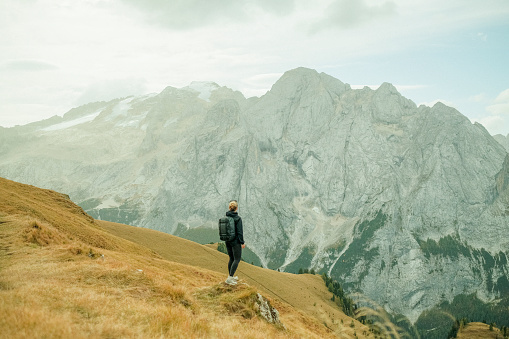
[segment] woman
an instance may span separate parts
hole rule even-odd
[[[225,242],[228,254],[229,255],[228,270],[229,275],[225,282],[228,284],[233,285],[237,284],[238,277],[234,275],[241,259],[242,250],[245,246],[243,236],[243,229],[242,220],[238,213],[238,204],[236,200],[232,200],[229,204],[229,210],[226,212],[226,216],[233,218],[235,223],[235,238],[231,241],[227,241]]]

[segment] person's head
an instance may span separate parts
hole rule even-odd
[[[230,200],[229,206],[229,210],[232,211],[236,211],[238,208],[238,204],[236,200],[232,200],[231,202]]]

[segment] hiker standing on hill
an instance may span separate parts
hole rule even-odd
[[[238,277],[234,275],[241,259],[242,250],[245,246],[243,236],[243,229],[242,220],[238,213],[238,204],[236,200],[232,200],[229,204],[229,209],[226,213],[226,216],[234,219],[235,227],[235,237],[233,240],[225,242],[227,250],[229,256],[228,269],[229,275],[225,282],[228,284],[233,285],[237,284]]]

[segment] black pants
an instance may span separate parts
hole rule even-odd
[[[228,268],[229,276],[234,276],[240,261],[241,260],[242,248],[240,243],[236,241],[232,244],[228,243],[230,242],[225,242],[227,250],[229,257]]]

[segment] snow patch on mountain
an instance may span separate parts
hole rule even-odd
[[[147,126],[143,124],[144,119],[146,118],[149,111],[148,109],[144,109],[140,110],[136,108],[137,103],[142,101],[147,100],[156,95],[153,94],[143,96],[135,97],[130,97],[123,100],[118,103],[113,109],[111,113],[107,116],[106,120],[116,120],[115,127],[124,127],[139,128],[145,130]]]
[[[131,104],[130,104],[134,97],[130,97],[119,102],[105,120],[112,120],[120,116],[127,116],[128,114],[129,109],[131,109]]]
[[[206,101],[210,102],[210,99],[211,93],[215,90],[219,89],[220,87],[219,85],[213,82],[205,82],[193,81],[191,84],[183,88],[182,89],[194,91],[199,93],[198,97]]]
[[[164,126],[163,127],[165,128],[177,122],[178,120],[178,118],[174,118],[172,119],[171,119],[165,122]]]
[[[40,130],[44,131],[54,131],[61,130],[75,126],[92,121],[101,113],[102,109],[91,114],[81,117],[68,121],[63,122],[53,125],[49,126]]]
[[[120,203],[116,202],[113,198],[109,198],[101,202],[101,204],[94,208],[99,210],[101,209],[108,208],[116,208],[120,206]]]

